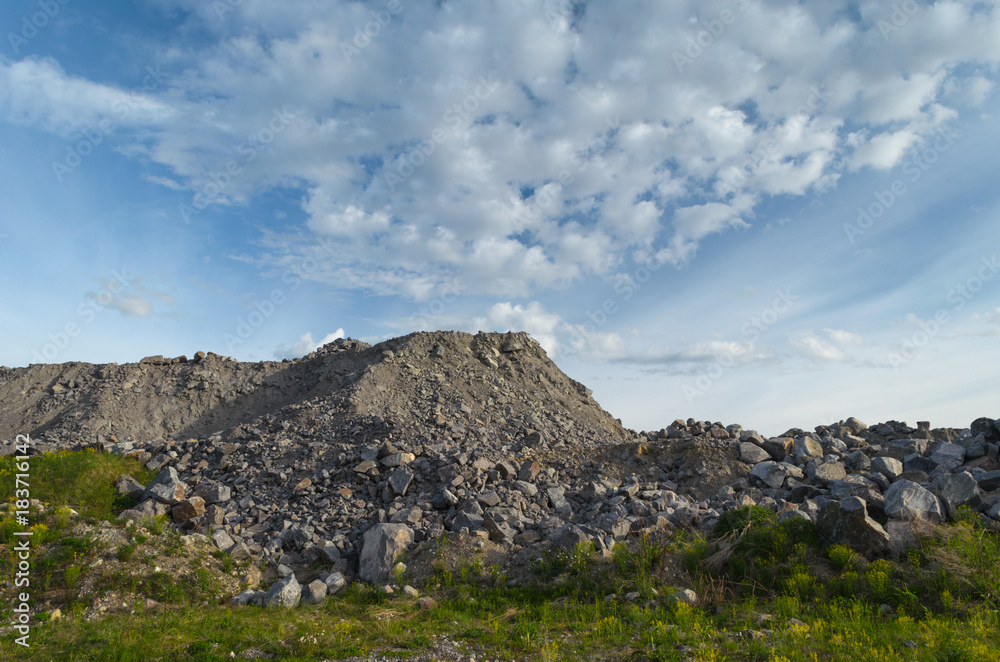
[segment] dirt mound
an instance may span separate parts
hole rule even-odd
[[[372,346],[349,339],[335,341],[296,361],[243,363],[211,353],[194,361],[149,357],[138,363],[101,365],[72,363],[0,369],[0,438],[9,439],[25,433],[57,443],[92,443],[113,435],[120,439],[189,438],[226,432],[241,425],[253,425],[263,417],[296,417],[294,405],[310,402],[336,410],[339,423],[350,417],[410,428],[430,426],[438,437],[483,439],[490,434],[509,435],[527,428],[572,433],[575,438],[623,439],[626,435],[619,422],[598,406],[587,389],[562,373],[528,334],[476,334],[439,332],[416,333]]]

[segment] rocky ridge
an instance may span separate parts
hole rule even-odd
[[[27,430],[40,438],[39,449],[88,447],[140,457],[158,476],[147,486],[122,476],[118,488],[134,496],[138,505],[121,516],[137,522],[167,514],[178,528],[205,538],[237,558],[262,559],[278,582],[270,590],[240,594],[235,601],[277,605],[318,598],[354,579],[383,584],[403,562],[416,561],[445,530],[493,547],[511,558],[537,556],[538,549],[592,541],[599,551],[643,533],[666,534],[683,527],[710,529],[723,511],[758,504],[787,517],[809,518],[828,541],[845,543],[872,557],[904,549],[924,527],[969,513],[991,528],[1000,527],[1000,421],[981,417],[964,431],[892,422],[869,426],[853,418],[809,431],[794,429],[772,439],[735,425],[679,419],[659,431],[638,433],[625,429],[594,402],[586,388],[565,376],[527,334],[468,334],[439,332],[414,334],[375,345],[340,339],[295,362],[244,364],[210,354],[189,362],[156,357],[123,366],[72,364],[0,370],[0,396],[7,403],[0,424],[5,439]]]

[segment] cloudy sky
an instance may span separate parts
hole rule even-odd
[[[1000,416],[996,366],[1000,356],[1000,190],[998,186],[1000,2],[873,2],[742,0],[665,2],[340,0],[143,0],[90,3],[67,0],[12,0],[0,6],[0,286],[0,363],[135,361],[147,354],[181,355],[204,349],[250,361],[299,356],[343,334],[372,342],[418,330],[529,330],[565,371],[591,387],[598,401],[633,429],[659,429],[677,417],[745,424],[771,434],[857,416],[870,423],[892,419],[963,427],[980,415]]]

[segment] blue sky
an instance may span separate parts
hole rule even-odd
[[[306,2],[158,0],[95,3],[37,0],[0,7],[0,217],[1,363],[135,361],[147,354],[181,355],[205,349],[249,361],[300,356],[340,334],[373,342],[417,330],[529,330],[568,374],[590,386],[599,402],[634,429],[658,429],[678,417],[738,422],[770,434],[855,417],[961,426],[997,411],[996,365],[1000,335],[1000,188],[997,183],[1000,10],[997,2],[578,2],[573,0]]]

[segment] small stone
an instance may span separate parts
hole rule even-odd
[[[328,588],[325,582],[318,579],[308,584],[301,598],[307,603],[314,604],[321,603],[326,600]]]
[[[337,593],[347,585],[346,577],[341,572],[333,572],[328,575],[325,580],[328,595],[332,595]]]
[[[172,508],[171,512],[174,523],[183,523],[202,515],[205,511],[204,500],[200,497],[194,496],[181,502]]]
[[[419,598],[419,591],[413,587],[409,585],[405,585],[402,590],[405,596],[412,598]]]
[[[218,529],[211,535],[211,539],[214,545],[220,550],[224,551],[232,547],[236,543],[224,529]]]

